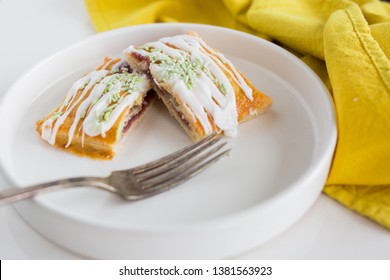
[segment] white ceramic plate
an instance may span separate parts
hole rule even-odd
[[[328,172],[336,141],[336,125],[331,99],[324,86],[315,74],[297,58],[273,44],[250,35],[223,28],[189,24],[155,24],[125,28],[99,34],[54,55],[42,62],[17,81],[6,94],[0,106],[0,163],[5,174],[18,187],[65,177],[108,175],[112,170],[128,168],[164,155],[188,144],[190,140],[161,104],[156,106],[126,140],[121,151],[113,161],[94,161],[54,149],[42,141],[34,131],[35,121],[49,113],[60,101],[74,80],[97,65],[106,56],[115,56],[131,44],[137,45],[166,36],[195,30],[212,46],[222,51],[256,86],[274,99],[274,107],[261,117],[241,125],[237,137],[228,141],[233,153],[197,177],[179,187],[155,197],[133,203],[125,202],[111,194],[91,189],[68,190],[44,195],[17,204],[17,209],[31,225],[48,238],[73,251],[89,257],[106,259],[133,258],[143,259],[176,258],[227,258],[267,241],[297,221],[314,202],[320,193]]]

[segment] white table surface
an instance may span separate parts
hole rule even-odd
[[[35,64],[50,55],[95,33],[87,14],[83,0],[70,0],[66,1],[54,0],[0,0],[0,98],[18,77]],[[269,242],[242,254],[235,256],[236,259],[390,259],[390,232],[370,221],[345,208],[326,196],[322,194],[312,208],[294,225],[289,229]],[[0,259],[80,259],[84,258],[56,245],[46,239],[25,223],[12,206],[0,207]],[[10,185],[0,172],[0,186],[4,187]]]

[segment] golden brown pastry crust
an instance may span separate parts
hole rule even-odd
[[[79,104],[80,104],[89,97],[90,94],[93,89],[93,86],[82,98],[81,95],[84,89],[79,89],[74,99],[76,100],[80,99],[79,103],[72,109],[67,117],[59,128],[56,135],[55,142],[53,146],[80,156],[86,156],[95,159],[103,159],[107,160],[111,159],[115,156],[118,145],[122,137],[124,122],[132,108],[128,108],[122,112],[111,128],[105,132],[104,136],[100,134],[95,136],[83,135],[82,127],[83,123],[80,120],[77,124],[73,138],[69,146],[67,146],[69,139],[69,130],[75,119],[77,109]],[[127,131],[126,134],[138,124],[142,119],[146,112],[148,112],[155,100],[155,96],[154,92],[150,92],[148,98],[145,98],[147,93],[146,91],[138,97],[134,103],[133,109],[136,106],[142,106],[141,112],[136,117]],[[112,58],[105,58],[104,62],[95,69],[98,70],[112,70],[113,66],[118,64],[121,60],[120,58],[110,59]],[[53,113],[59,111],[60,105],[53,112],[36,122],[36,131],[42,138],[42,131],[46,121],[50,119],[53,115]],[[106,76],[112,75],[116,73],[111,73]]]
[[[155,81],[154,88],[168,109],[171,115],[176,118],[183,128],[192,139],[194,141],[198,140],[206,136],[206,133],[201,123],[198,119],[193,120],[193,114],[184,103],[168,83]],[[252,91],[253,100],[250,100],[246,95],[244,91],[240,86],[226,71],[221,68],[228,78],[235,92],[238,123],[241,123],[254,118],[262,114],[272,106],[272,98],[266,95],[255,87],[236,67],[235,70],[240,74]],[[149,57],[144,57],[136,52],[124,52],[127,60],[132,67],[141,71],[148,72],[151,62]],[[213,128],[213,132],[221,132],[220,128],[215,123],[210,113],[208,115],[209,120]],[[195,32],[188,32],[186,34],[200,38],[200,36]],[[227,68],[231,71],[233,70],[230,65],[221,61],[224,65]],[[171,48],[176,48],[168,43],[167,43]],[[218,50],[214,49],[213,50],[220,53]]]

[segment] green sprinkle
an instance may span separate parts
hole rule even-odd
[[[86,111],[84,111],[81,115],[81,119],[84,119],[86,116]]]
[[[110,111],[117,107],[119,105],[117,103],[113,103],[115,104],[111,105],[104,110],[106,111]]]
[[[143,45],[139,47],[139,49],[148,50],[149,48],[149,46],[147,45]]]
[[[108,121],[113,109],[121,103],[123,99],[121,92],[125,92],[127,93],[122,95],[130,94],[136,90],[138,90],[140,82],[142,82],[142,78],[139,74],[135,73],[129,73],[126,72],[122,73],[114,74],[104,79],[100,83],[106,86],[103,92],[103,95],[110,93],[110,97],[108,99],[109,106],[100,114],[97,115],[98,122],[101,123]],[[97,103],[99,99],[97,99],[92,102],[92,107]],[[111,91],[115,88],[115,92]]]
[[[221,83],[218,84],[219,86],[220,91],[224,94],[226,94],[227,89],[226,88],[225,84]]]
[[[191,59],[187,52],[182,52],[183,58],[178,59],[174,59],[164,54],[151,52],[150,57],[151,62],[161,67],[159,78],[160,82],[171,79],[175,79],[179,78],[185,83],[188,89],[192,89],[194,87],[196,79],[200,77],[204,72],[211,80],[215,79],[211,73],[208,67],[208,62],[204,62],[199,59]]]
[[[51,117],[52,120],[56,120],[61,116],[62,112],[60,111],[56,112],[54,112]]]
[[[103,116],[104,121],[108,122],[106,121],[108,121],[110,116],[112,112],[113,111],[108,111],[104,113],[104,118]]]

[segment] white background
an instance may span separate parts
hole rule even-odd
[[[83,0],[70,0],[66,1],[54,0],[0,0],[0,98],[17,78],[35,64],[50,55],[95,33],[87,14]],[[288,230],[269,242],[235,257],[237,259],[390,259],[390,232],[338,204],[322,194],[315,204],[304,217]],[[83,258],[55,245],[37,233],[24,222],[11,206],[0,208],[0,259],[78,259]],[[0,172],[0,188],[6,188],[8,183]]]
[[[359,261],[336,261],[332,260],[300,261],[275,260],[269,261],[236,261],[220,260],[174,261],[170,260],[166,261],[135,261],[129,262],[121,260],[117,261],[46,261],[5,261],[1,271],[3,279],[8,280],[31,279],[50,280],[54,277],[59,280],[78,279],[114,280],[125,279],[205,279],[266,279],[283,280],[288,279],[311,280],[345,279],[364,280],[368,279],[385,280],[390,279],[390,272],[388,268],[388,261],[369,260]],[[250,272],[250,267],[264,267],[263,275],[259,274],[246,275],[243,271]],[[224,273],[225,268],[234,269],[235,276]],[[120,275],[119,270],[127,267],[128,274]],[[163,275],[156,275],[155,269]],[[214,275],[214,266],[218,275]],[[171,272],[175,276],[168,276]],[[145,269],[150,269],[147,273]]]

